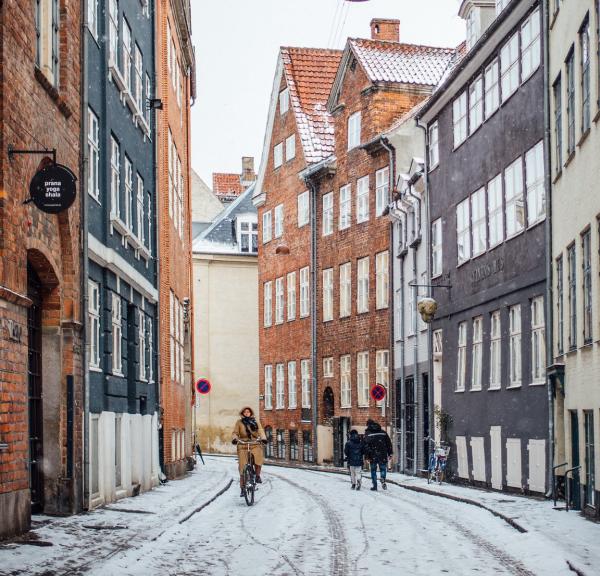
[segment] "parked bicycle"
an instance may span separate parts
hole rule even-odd
[[[441,485],[445,478],[448,457],[450,452],[450,445],[443,443],[436,444],[432,438],[428,438],[429,442],[432,447],[429,455],[428,474],[427,479],[429,484],[432,482],[436,482]]]
[[[247,454],[246,464],[243,470],[243,485],[242,490],[244,494],[244,498],[248,506],[252,506],[255,498],[254,495],[257,489],[255,461],[252,451],[252,447],[258,445],[262,445],[262,441],[248,441],[238,440],[237,443],[245,447]]]

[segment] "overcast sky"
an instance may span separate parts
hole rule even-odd
[[[213,172],[241,172],[241,156],[254,156],[257,170],[260,162],[268,107],[279,46],[328,47],[343,48],[346,37],[369,37],[371,18],[397,18],[401,20],[401,41],[438,46],[456,46],[465,38],[465,23],[457,17],[460,0],[372,0],[351,3],[340,0],[191,0],[193,39],[196,50],[197,72],[197,100],[192,109],[192,166],[210,186]]]

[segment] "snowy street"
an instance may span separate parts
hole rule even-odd
[[[362,490],[354,493],[346,476],[322,472],[266,466],[255,506],[247,507],[237,487],[237,467],[234,459],[209,457],[190,476],[134,498],[123,500],[88,514],[65,518],[33,517],[37,545],[10,543],[0,544],[0,576],[23,574],[71,574],[126,575],[171,574],[250,575],[459,574],[475,573],[484,574],[551,575],[571,574],[567,560],[583,574],[593,574],[600,560],[600,527],[575,514],[552,510],[552,503],[443,485],[442,490],[468,498],[482,500],[489,506],[504,506],[503,512],[528,530],[524,534],[486,510],[471,505],[416,492],[388,483],[388,491],[369,492],[370,479],[364,476]],[[424,481],[390,475],[394,481],[427,487]],[[553,526],[545,529],[547,515]],[[209,505],[201,507],[221,492]]]

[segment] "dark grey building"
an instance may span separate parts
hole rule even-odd
[[[549,462],[549,397],[546,383],[545,312],[546,275],[545,262],[546,194],[544,172],[544,92],[542,14],[538,0],[514,0],[494,3],[488,0],[464,0],[460,14],[467,21],[467,44],[464,54],[423,109],[418,114],[420,123],[427,126],[427,158],[430,237],[432,241],[431,284],[448,284],[452,288],[433,290],[439,306],[432,328],[435,352],[434,378],[441,378],[441,411],[451,419],[446,433],[451,444],[451,470],[459,479],[500,489],[543,493],[548,488],[546,479]]]
[[[159,464],[156,341],[158,292],[157,288],[155,152],[153,118],[148,103],[154,93],[155,53],[154,1],[148,0],[89,0],[85,51],[87,163],[86,217],[88,258],[88,315],[87,319],[89,388],[88,441],[89,483],[87,493],[91,507],[152,487],[158,482]]]

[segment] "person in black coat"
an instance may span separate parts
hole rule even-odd
[[[387,463],[393,452],[392,442],[388,434],[381,427],[377,422],[370,419],[367,422],[367,427],[362,441],[364,457],[370,462],[371,476],[373,485],[371,490],[377,491],[377,467],[379,467],[382,489],[387,489],[386,483]]]
[[[350,431],[349,438],[345,445],[344,451],[350,472],[352,489],[360,490],[362,476],[361,472],[363,464],[363,447],[357,430],[354,429]]]

